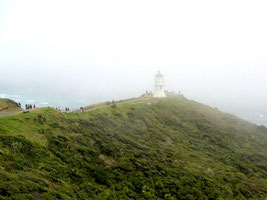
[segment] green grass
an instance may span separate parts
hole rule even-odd
[[[8,99],[0,98],[0,112],[6,112],[17,111],[22,110],[17,104],[17,103],[13,101]]]
[[[179,96],[163,99],[146,99],[113,106],[109,106],[83,113],[73,113],[65,114],[49,108],[39,109],[27,113],[0,117],[0,199],[267,199],[267,129],[250,123],[233,116]]]

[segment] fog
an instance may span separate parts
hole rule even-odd
[[[267,124],[267,83],[267,28],[266,24],[267,14],[267,1],[213,1],[117,1],[45,0],[26,0],[22,1],[0,0],[0,97],[8,97],[18,101],[31,102],[37,102],[44,106],[77,106],[115,99],[115,100],[139,96],[147,90],[153,90],[154,76],[159,69],[164,74],[167,90],[181,92],[186,97],[236,115],[259,124]]]

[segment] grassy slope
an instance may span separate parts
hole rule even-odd
[[[52,109],[41,109],[25,114],[19,114],[0,118],[0,199],[29,199],[33,198],[54,199],[166,199],[267,199],[267,128],[257,126],[211,108],[186,99],[182,97],[174,98],[141,100],[139,102],[117,105],[117,107],[107,107],[92,111],[83,113],[62,114]]]
[[[17,103],[11,100],[7,99],[0,98],[0,112],[5,112],[18,111],[22,109],[17,105]]]

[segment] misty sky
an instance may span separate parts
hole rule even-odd
[[[120,99],[138,96],[146,90],[153,90],[153,79],[157,70],[161,70],[165,77],[167,89],[175,91],[180,91],[187,97],[232,113],[259,111],[267,113],[267,1],[226,0],[222,1],[211,0],[207,1],[168,1],[144,0],[126,1],[50,0],[0,0],[0,94],[23,95],[33,99],[40,98],[47,101],[51,100],[86,101],[88,104],[113,99]]]

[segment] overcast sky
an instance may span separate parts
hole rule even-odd
[[[182,92],[187,97],[213,106],[217,106],[228,112],[236,110],[267,110],[266,104],[267,98],[267,1],[225,0],[221,1],[213,0],[180,1],[154,0],[117,1],[61,0],[0,0],[0,93],[6,93],[57,99],[67,98],[71,100],[87,100],[88,104],[103,100],[114,99],[121,99],[140,95],[144,90],[153,90],[153,79],[157,70],[161,70],[165,77],[167,89]]]

